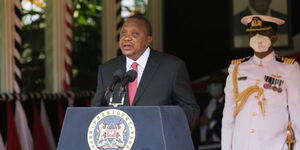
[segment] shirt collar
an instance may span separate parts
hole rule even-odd
[[[150,54],[150,48],[148,47],[142,55],[135,61],[127,57],[126,58],[126,65],[127,71],[130,70],[131,66],[131,65],[133,62],[137,62],[140,67],[145,68],[148,58]]]
[[[258,65],[267,63],[273,60],[275,60],[275,53],[273,50],[270,54],[263,58],[262,59],[258,57],[255,55],[254,55],[252,59],[253,61],[253,63]]]

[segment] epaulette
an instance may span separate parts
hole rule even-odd
[[[239,64],[245,62],[249,60],[251,56],[247,56],[249,57],[239,58],[241,59],[235,59],[231,61],[231,64]]]
[[[292,58],[282,57],[276,57],[276,60],[282,63],[287,64],[294,64],[296,60],[297,59]]]

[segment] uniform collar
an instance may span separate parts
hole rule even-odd
[[[252,57],[252,60],[254,64],[258,65],[265,64],[274,60],[275,60],[275,53],[273,50],[270,54],[263,58],[262,59],[258,57],[255,55]]]

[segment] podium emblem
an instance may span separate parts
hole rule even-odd
[[[134,142],[135,138],[135,127],[133,122],[129,115],[122,111],[117,109],[108,109],[103,111],[96,116],[94,118],[91,122],[88,129],[87,138],[89,146],[91,150],[130,150]]]

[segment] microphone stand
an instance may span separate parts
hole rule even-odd
[[[124,105],[124,101],[126,93],[126,87],[123,87],[121,86],[119,94],[121,97],[121,101],[119,103],[115,103],[111,102],[113,101],[114,93],[114,91],[111,92],[109,100],[109,105],[115,107],[121,106]]]

